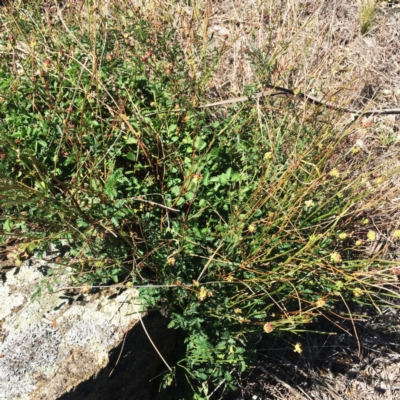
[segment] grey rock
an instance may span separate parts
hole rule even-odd
[[[3,282],[0,281],[0,400],[16,400],[57,399],[97,374],[108,364],[110,352],[120,344],[126,333],[146,314],[137,299],[138,293],[136,289],[128,288],[96,293],[82,293],[74,298],[69,292],[69,273],[61,274],[49,282],[51,290],[45,285],[38,297],[31,299],[36,287],[46,280],[42,267],[48,265],[50,261],[34,259],[26,262],[19,268],[15,268],[3,275]]]

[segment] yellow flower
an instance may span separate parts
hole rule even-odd
[[[333,168],[335,169],[332,169],[329,173],[330,176],[336,178],[337,176],[338,178],[340,174],[337,168]]]
[[[296,343],[296,345],[294,347],[294,352],[301,354],[303,351],[302,347],[300,343]]]
[[[355,297],[361,297],[363,295],[363,291],[359,288],[355,288],[353,292]]]
[[[167,265],[173,266],[174,264],[175,266],[176,261],[177,260],[173,257],[171,257],[167,259]]]
[[[370,230],[369,230],[367,234],[367,238],[371,241],[374,241],[376,238],[376,233],[374,231]]]
[[[393,234],[393,237],[396,239],[400,238],[400,230],[395,230]]]
[[[193,285],[194,287],[198,287],[200,285],[198,281],[193,280]]]
[[[256,231],[256,225],[253,223],[251,223],[248,228],[248,231],[252,233]]]
[[[305,200],[305,206],[308,207],[312,207],[316,204],[311,200],[307,200],[306,202]]]
[[[336,284],[336,288],[339,290],[343,289],[344,285],[345,284],[341,281],[337,281]]]
[[[321,298],[317,300],[316,305],[318,307],[324,307],[326,305],[326,301],[322,298]]]
[[[332,262],[337,263],[341,262],[342,260],[342,259],[341,255],[337,252],[334,252],[330,254],[330,258]]]
[[[88,283],[84,283],[81,288],[82,293],[89,293],[91,289],[91,287]]]
[[[242,312],[243,311],[239,308],[236,308],[233,310],[235,314],[241,314]]]
[[[268,323],[264,324],[264,331],[267,333],[271,333],[274,329],[273,325],[271,323],[267,322]]]
[[[272,157],[272,152],[266,152],[264,156],[264,160],[266,160],[266,161],[271,159]]]
[[[213,293],[205,288],[203,285],[200,289],[200,292],[197,293],[197,296],[200,301],[202,301],[206,299],[208,297],[212,297],[213,295]]]
[[[197,173],[195,174],[194,174],[192,179],[194,183],[198,183],[201,179],[202,177],[203,176]]]
[[[343,232],[338,235],[341,240],[343,240],[347,238],[347,234],[344,232]]]
[[[363,243],[363,241],[361,240],[357,240],[355,243],[356,246],[361,246]]]
[[[362,221],[363,226],[364,225],[367,225],[369,223],[369,219],[368,218],[364,218]]]
[[[197,295],[198,299],[201,301],[203,301],[207,296],[207,291],[205,287],[203,285],[200,289],[200,291]]]
[[[322,236],[318,234],[316,235],[311,235],[309,239],[309,242],[312,244],[316,243],[321,237]]]

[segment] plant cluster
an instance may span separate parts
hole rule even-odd
[[[185,356],[178,362],[195,394],[193,398],[208,398],[215,389],[220,394],[235,387],[235,373],[246,370],[255,348],[253,336],[303,330],[317,316],[336,312],[336,303],[352,300],[377,306],[386,285],[395,279],[390,267],[362,252],[376,238],[367,218],[376,203],[368,200],[378,185],[379,167],[372,169],[362,154],[346,148],[346,132],[335,128],[333,112],[312,106],[305,112],[286,99],[265,99],[261,105],[254,102],[228,107],[224,112],[198,107],[207,102],[205,92],[219,58],[218,48],[208,52],[201,35],[190,38],[196,45],[190,54],[176,42],[177,29],[166,13],[152,19],[138,7],[127,10],[116,0],[110,17],[102,7],[82,2],[79,17],[66,9],[50,15],[43,12],[41,4],[4,8],[0,17],[6,27],[0,35],[0,46],[6,50],[0,61],[0,200],[3,241],[9,236],[21,236],[23,250],[44,249],[50,243],[68,243],[70,250],[66,257],[57,259],[61,272],[67,265],[74,270],[74,284],[122,283],[141,286],[142,300],[149,306],[169,308],[170,326],[185,331]],[[262,50],[251,50],[248,54],[252,59],[259,82],[270,82],[275,65]],[[175,368],[165,376],[164,385],[173,384]],[[257,85],[246,88],[249,96],[261,88]],[[356,173],[348,168],[350,158]]]
[[[371,30],[371,26],[373,22],[374,17],[376,13],[376,0],[363,0],[361,5],[360,14],[360,28],[362,35],[366,34]]]

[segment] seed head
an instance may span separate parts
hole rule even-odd
[[[369,230],[367,234],[367,238],[371,241],[374,241],[376,238],[376,233],[374,231],[370,230]]]
[[[173,266],[174,264],[175,266],[176,261],[177,260],[173,257],[171,257],[167,259],[167,265]]]
[[[340,254],[337,252],[333,252],[330,254],[330,258],[333,263],[338,263],[342,262],[342,258]]]
[[[301,354],[303,351],[302,347],[300,343],[296,343],[296,345],[294,347],[294,352]]]
[[[340,177],[339,176],[340,174],[338,169],[337,168],[333,168],[335,169],[332,169],[329,173],[330,176],[334,178]]]
[[[266,333],[270,333],[273,332],[274,328],[273,325],[269,322],[266,323],[266,325],[265,323],[263,328]]]
[[[322,298],[318,299],[316,303],[316,307],[324,307],[326,305],[326,301]]]
[[[253,223],[251,223],[248,228],[248,231],[252,233],[256,231],[256,225]]]
[[[271,159],[272,159],[272,152],[268,151],[270,152],[266,152],[264,156],[264,160],[267,161]]]

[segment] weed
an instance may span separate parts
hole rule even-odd
[[[360,30],[363,35],[367,34],[371,29],[374,17],[376,13],[376,0],[362,0],[362,2],[360,12]]]
[[[373,179],[381,170],[359,154],[349,164],[345,131],[335,124],[336,117],[320,107],[298,108],[289,100],[268,98],[229,107],[223,112],[197,107],[206,103],[206,92],[223,50],[205,45],[204,31],[190,30],[185,40],[191,50],[179,44],[168,4],[156,15],[140,8],[125,9],[123,1],[106,6],[82,2],[73,12],[73,4],[46,14],[41,4],[8,8],[1,15],[4,25],[0,45],[8,51],[0,62],[0,138],[2,149],[0,172],[2,234],[23,236],[25,247],[44,249],[50,243],[68,243],[71,249],[59,267],[73,267],[73,284],[123,283],[148,286],[141,289],[142,299],[150,306],[168,305],[171,327],[185,331],[185,355],[177,362],[196,398],[208,398],[217,387],[220,395],[235,388],[235,374],[246,369],[255,351],[255,338],[262,334],[277,335],[285,331],[302,331],[318,314],[332,312],[335,302],[352,300],[380,306],[386,284],[396,279],[388,263],[360,252],[358,242],[373,240],[369,225],[361,222],[381,203]],[[276,54],[254,48],[247,50],[257,82],[270,82],[277,70]],[[171,385],[175,377],[175,369],[165,377],[164,386]],[[250,97],[261,88],[255,83],[245,89]],[[301,344],[295,344],[295,351],[302,352]]]

